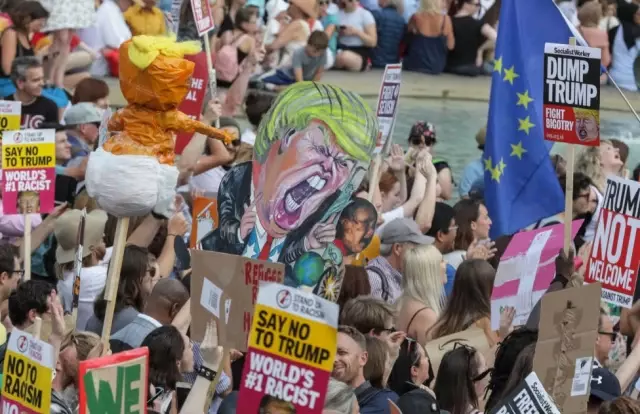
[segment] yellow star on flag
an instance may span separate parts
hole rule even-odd
[[[527,152],[527,150],[523,148],[523,146],[522,141],[519,141],[517,145],[511,144],[512,150],[510,156],[515,156],[519,158],[521,161],[523,154]]]
[[[528,115],[526,118],[522,119],[518,119],[519,125],[518,131],[524,131],[528,136],[529,134],[529,130],[535,126],[532,122],[531,124],[530,118]]]
[[[500,170],[501,174],[504,173],[504,169],[505,169],[507,165],[504,162],[502,158],[501,158],[500,162],[496,165],[496,168]]]
[[[501,172],[499,167],[497,165],[496,168],[492,169],[491,172],[491,179],[496,181],[499,183],[502,172]]]
[[[527,89],[523,94],[519,93],[517,93],[518,99],[517,106],[522,106],[526,109],[528,109],[528,104],[532,102],[533,100],[529,95],[529,93]]]
[[[504,81],[508,81],[513,87],[513,83],[515,79],[516,78],[520,76],[515,72],[515,69],[513,65],[508,69],[505,69],[504,74]]]
[[[494,61],[494,72],[498,72],[500,75],[502,72],[503,67],[502,60],[502,56]]]
[[[484,160],[484,165],[485,171],[491,171],[492,169],[492,159],[493,158],[489,157]]]

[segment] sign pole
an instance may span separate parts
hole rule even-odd
[[[119,282],[123,255],[126,243],[130,217],[118,218],[112,257],[109,264],[107,284],[105,290],[104,298],[107,302],[107,306],[104,318],[102,337],[103,348],[105,353],[109,350],[109,341],[116,301],[117,289]]]
[[[573,198],[573,183],[575,151],[574,144],[569,143],[567,146],[567,161],[566,159],[567,169],[565,179],[565,196],[564,229],[564,250],[567,256],[569,255],[572,244],[572,220]],[[569,40],[569,44],[573,46],[577,45],[575,37],[571,37]]]
[[[29,281],[31,277],[31,229],[32,225],[31,220],[31,214],[24,214],[24,225],[23,250],[24,248],[23,256],[24,276],[23,281]]]
[[[205,33],[203,37],[207,62],[208,69],[209,73],[209,85],[211,93],[211,99],[215,99],[217,93],[217,89],[216,72],[213,66],[211,48],[209,34]],[[218,128],[220,127],[220,120],[216,119],[215,123],[215,127]]]

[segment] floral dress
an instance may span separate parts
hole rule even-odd
[[[39,0],[40,3],[49,11],[50,15],[43,30],[45,32],[50,32],[65,29],[81,29],[93,26],[95,19],[95,0]]]

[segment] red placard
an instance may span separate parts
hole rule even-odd
[[[199,119],[203,108],[203,103],[206,92],[208,80],[208,72],[205,52],[202,52],[196,55],[186,56],[185,58],[195,63],[195,68],[191,80],[191,86],[187,95],[178,108],[178,110],[186,114],[194,119]],[[176,154],[181,154],[186,146],[192,138],[193,133],[179,133],[176,138],[175,149]]]
[[[592,248],[585,273],[585,282],[590,283],[600,282],[602,286],[602,293],[601,300],[619,306],[631,308],[638,278],[637,273],[640,262],[640,246],[636,245],[638,238],[640,226],[640,185],[636,182],[617,177],[611,176],[607,180],[607,186],[602,207],[599,214],[597,226]]]
[[[194,18],[198,32],[199,36],[202,36],[215,28],[215,26],[209,2],[208,0],[191,0],[191,4]]]

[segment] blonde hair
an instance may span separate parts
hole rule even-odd
[[[420,7],[419,11],[421,12],[432,13],[441,13],[442,11],[442,1],[440,0],[420,0]]]
[[[442,304],[441,300],[443,291],[441,268],[443,257],[439,250],[432,245],[414,247],[405,252],[404,257],[404,267],[402,283],[403,291],[399,304],[406,299],[411,299],[422,303],[432,310],[439,316],[442,309]]]
[[[596,1],[591,1],[584,4],[578,11],[577,16],[581,26],[590,27],[597,27],[602,16],[602,7],[600,3]]]
[[[606,183],[606,178],[601,166],[600,149],[599,147],[588,147],[579,154],[575,166],[575,172],[581,172],[591,179],[594,184],[603,195],[604,193],[604,187]],[[607,140],[601,140],[601,145],[612,145],[611,141]]]

